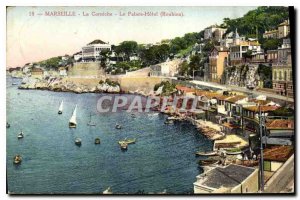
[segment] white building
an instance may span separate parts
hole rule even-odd
[[[87,46],[83,47],[82,48],[82,61],[84,62],[95,61],[99,59],[100,57],[100,52],[104,50],[112,51],[111,50],[111,44],[103,42],[104,41],[98,40],[94,40],[94,41],[88,44]]]
[[[65,67],[60,67],[59,70],[59,74],[62,78],[63,77],[67,76],[67,71]]]
[[[209,39],[213,38],[217,40],[218,41],[220,41],[221,40],[224,33],[225,33],[227,29],[216,26],[218,25],[213,25],[209,27],[207,27],[204,31],[204,39]]]
[[[81,60],[82,58],[82,51],[81,51],[79,52],[78,52],[74,54],[73,55],[75,61],[77,62]]]
[[[179,65],[180,65],[182,61],[179,59],[175,59],[173,60],[168,62],[160,63],[161,64],[151,66],[150,72],[150,76],[159,76],[172,77],[178,74]]]

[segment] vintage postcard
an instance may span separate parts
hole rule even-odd
[[[97,7],[12,7],[6,7],[6,120],[6,150],[7,194],[107,194],[166,195],[183,194],[187,195],[216,194],[294,194],[295,171],[294,166],[295,143],[294,138],[295,55],[294,8],[281,6],[243,7]]]

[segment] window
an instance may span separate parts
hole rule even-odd
[[[284,80],[287,81],[287,71],[284,71]]]
[[[292,71],[290,71],[290,81],[292,81],[293,77]]]
[[[274,71],[274,80],[277,80],[277,73],[278,72]]]
[[[282,73],[283,72],[279,71],[279,80],[282,80]]]

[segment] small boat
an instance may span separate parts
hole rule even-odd
[[[125,139],[118,142],[120,145],[124,143],[129,144],[133,144],[137,141],[136,140],[135,138],[131,139],[129,139],[125,138]]]
[[[113,193],[110,187],[107,188],[107,189],[103,191],[103,194],[113,194]]]
[[[213,159],[209,159],[205,160],[199,160],[198,163],[200,166],[205,166],[209,165],[218,164],[219,162],[219,160]]]
[[[242,151],[230,152],[232,151],[225,151],[227,155],[237,155],[242,154]]]
[[[132,118],[136,118],[136,116],[133,112],[131,115]]]
[[[18,139],[22,139],[24,136],[22,129],[21,131],[18,135],[18,137],[17,135]]]
[[[80,146],[81,144],[81,139],[80,138],[76,138],[75,140],[75,144]]]
[[[60,105],[59,108],[58,114],[62,114],[63,108],[63,100],[62,100]]]
[[[76,128],[77,125],[76,118],[77,105],[76,105],[72,115],[69,122],[69,127],[72,128]]]
[[[163,123],[166,124],[173,124],[175,122],[172,120],[167,120]]]
[[[122,143],[119,142],[120,147],[122,151],[123,150],[127,150],[128,148],[128,144],[124,142],[120,142]]]
[[[88,123],[86,124],[89,126],[96,126],[96,124],[92,122],[91,118],[92,116],[91,112],[90,115],[90,119]]]
[[[6,126],[6,128],[10,128],[10,125],[7,121]]]
[[[197,157],[198,156],[217,156],[217,154],[218,156],[217,151],[209,151],[207,152],[197,152],[195,153]]]
[[[16,82],[12,83],[12,85],[18,85],[18,83],[14,83]]]
[[[95,140],[95,144],[100,144],[101,140],[100,142],[100,138],[96,138]]]
[[[22,157],[20,155],[16,155],[15,154],[13,163],[16,164],[20,164],[22,161]]]
[[[123,127],[119,124],[116,124],[115,128],[117,129],[121,129]]]

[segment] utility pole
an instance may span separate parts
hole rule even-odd
[[[260,140],[260,191],[263,192],[264,190],[264,165],[263,161],[264,163],[263,156],[263,149],[262,134],[263,136],[262,131],[263,131],[262,128],[262,119],[261,106],[259,103],[259,124]]]

